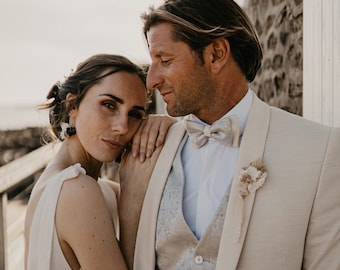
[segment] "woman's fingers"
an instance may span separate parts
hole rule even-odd
[[[135,135],[133,139],[132,146],[132,153],[135,158],[139,155],[140,161],[144,162],[145,158],[150,158],[155,149],[163,144],[168,130],[171,125],[176,122],[176,120],[166,115],[149,115],[148,118],[143,121],[140,127]]]

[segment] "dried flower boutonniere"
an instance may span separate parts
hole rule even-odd
[[[267,176],[267,173],[263,164],[262,159],[257,159],[259,160],[254,161],[249,164],[249,166],[245,167],[242,168],[240,173],[239,182],[240,189],[239,190],[241,197],[243,198],[249,194],[249,193],[254,192],[261,187],[264,183]]]
[[[252,162],[247,166],[242,168],[240,172],[239,181],[239,192],[241,203],[241,212],[240,210],[241,220],[239,234],[239,238],[241,234],[241,230],[243,223],[243,218],[244,198],[250,193],[252,193],[259,189],[264,183],[266,179],[267,175],[267,173],[265,167],[261,158],[258,159]]]

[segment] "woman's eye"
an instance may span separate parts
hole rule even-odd
[[[108,108],[112,110],[115,110],[117,108],[116,103],[112,102],[103,102],[103,105]]]
[[[139,120],[143,119],[144,116],[145,115],[138,111],[134,111],[129,113],[129,117],[131,117],[135,119]]]

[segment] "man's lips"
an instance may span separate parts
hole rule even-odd
[[[170,92],[160,92],[160,93],[162,96],[164,101],[167,102],[169,98],[169,96],[170,96],[172,92],[168,91]]]

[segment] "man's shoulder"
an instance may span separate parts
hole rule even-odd
[[[180,135],[181,134],[185,131],[184,118],[178,118],[178,121],[176,122],[169,128],[168,137],[173,135],[176,134]],[[169,134],[170,132],[170,136]]]
[[[306,118],[302,116],[286,111],[282,109],[270,106],[271,116],[272,120],[274,121],[287,122],[291,125],[295,125],[300,126],[303,128],[309,128],[323,130],[329,130],[329,131],[333,128],[331,127]]]

